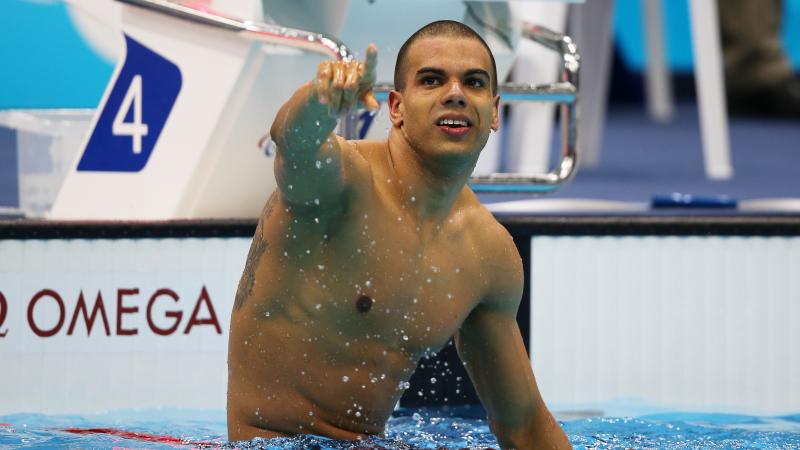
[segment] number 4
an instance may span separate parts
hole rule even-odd
[[[135,75],[132,80],[113,122],[112,129],[112,134],[116,136],[132,136],[132,150],[134,154],[140,154],[142,151],[142,137],[148,135],[148,125],[142,122],[142,79],[141,75]],[[132,106],[133,108],[133,122],[125,122],[125,118]]]

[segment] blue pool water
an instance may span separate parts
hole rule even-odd
[[[224,439],[226,432],[224,411],[157,410],[119,411],[107,414],[90,416],[21,414],[0,416],[0,448],[48,449],[57,448],[127,449],[234,448],[291,449],[358,449],[375,448],[398,449],[473,449],[498,448],[495,438],[490,434],[486,421],[478,417],[481,411],[466,409],[455,410],[427,409],[404,411],[389,420],[385,438],[373,438],[359,444],[309,437],[228,443]],[[762,417],[722,414],[662,413],[630,418],[596,417],[567,420],[562,423],[574,447],[582,449],[687,449],[703,448],[736,449],[800,449],[800,414],[780,417]],[[176,437],[183,440],[183,444],[151,442],[107,434],[73,434],[61,431],[66,428],[110,428],[132,432]],[[460,416],[449,417],[454,412]]]

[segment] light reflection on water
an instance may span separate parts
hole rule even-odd
[[[124,448],[168,449],[183,448],[342,449],[376,448],[395,449],[471,449],[498,448],[496,440],[490,433],[486,421],[480,418],[481,410],[477,408],[429,409],[411,411],[402,410],[389,421],[385,438],[373,438],[361,443],[344,442],[306,436],[288,439],[256,440],[249,442],[226,443],[225,412],[157,409],[121,411],[100,415],[61,415],[15,414],[0,417],[0,448],[97,448],[101,449]],[[777,449],[800,448],[800,414],[780,417],[761,417],[725,414],[661,413],[632,418],[592,417],[562,422],[575,448],[604,449],[652,448],[669,449],[713,448],[740,449],[748,448]],[[184,444],[153,442],[108,434],[72,434],[61,431],[66,428],[110,428],[137,433],[180,438]]]

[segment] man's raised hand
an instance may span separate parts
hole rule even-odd
[[[376,80],[377,49],[373,43],[367,47],[365,59],[363,63],[356,60],[346,61],[324,61],[319,65],[316,78],[313,84],[315,94],[319,103],[328,105],[328,114],[332,117],[337,117],[355,108],[362,106],[372,110],[377,109],[379,105],[372,91]]]

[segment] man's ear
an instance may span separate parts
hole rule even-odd
[[[499,114],[499,110],[500,96],[497,94],[494,98],[494,103],[493,108],[491,128],[494,131],[498,131],[500,122]]]
[[[389,94],[388,102],[390,118],[391,121],[394,126],[399,128],[403,124],[404,118],[404,105],[402,95],[399,91],[393,90]]]

